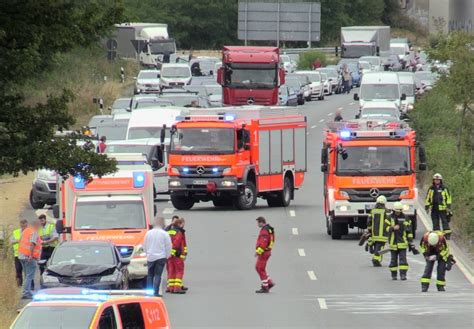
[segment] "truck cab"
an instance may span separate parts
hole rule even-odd
[[[224,105],[264,105],[268,106],[273,105],[278,105],[279,99],[279,86],[284,84],[285,69],[280,67],[280,59],[279,48],[273,47],[256,47],[224,46],[222,54],[222,66],[218,69],[217,80],[219,84],[223,86],[223,101]]]

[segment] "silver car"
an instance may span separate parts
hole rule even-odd
[[[159,92],[160,88],[159,86],[160,80],[160,70],[141,70],[136,78],[135,90],[135,94],[146,93],[154,93]]]

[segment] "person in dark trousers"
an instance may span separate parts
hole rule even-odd
[[[266,271],[266,266],[268,261],[271,256],[271,252],[274,245],[275,239],[275,233],[273,227],[266,223],[266,219],[263,217],[259,217],[255,220],[257,221],[257,225],[260,229],[259,235],[257,239],[256,246],[255,257],[257,258],[256,265],[256,270],[260,278],[261,282],[261,288],[255,292],[258,293],[268,293],[273,286],[275,285],[271,278],[268,275]]]
[[[34,219],[22,232],[20,242],[19,241],[18,257],[21,263],[23,272],[25,276],[23,283],[22,299],[31,299],[33,295],[32,288],[32,283],[34,280],[37,267],[37,264],[41,254],[41,239],[38,233],[41,225],[38,219]]]
[[[437,278],[436,283],[438,291],[445,291],[446,279],[445,281],[446,266],[451,256],[450,255],[449,247],[443,233],[439,231],[432,231],[425,233],[420,242],[420,250],[424,255],[426,262],[425,270],[420,281],[421,281],[422,292],[427,292],[429,288],[433,269],[436,261],[438,262],[437,267]]]
[[[388,238],[391,255],[391,259],[389,267],[391,274],[392,280],[397,280],[397,271],[399,271],[401,280],[406,280],[406,277],[409,266],[407,260],[407,250],[410,245],[410,250],[414,250],[413,242],[412,223],[410,219],[404,215],[402,202],[395,202],[394,204],[393,211],[389,218],[390,222],[390,226],[388,226],[389,237]]]
[[[105,153],[107,147],[106,142],[106,136],[101,136],[100,140],[97,146],[97,153]]]
[[[345,93],[349,94],[351,89],[351,85],[352,79],[351,73],[349,70],[348,66],[345,64],[343,67],[342,71],[343,87],[344,85],[343,92],[341,93]]]
[[[371,236],[368,240],[371,251],[373,253],[372,262],[374,267],[381,267],[382,257],[379,253],[384,247],[388,240],[388,228],[390,225],[389,215],[388,211],[385,206],[387,201],[384,195],[377,197],[375,207],[371,212],[368,219],[368,230]]]
[[[59,242],[59,235],[56,230],[55,224],[49,223],[47,221],[46,214],[41,214],[38,218],[41,225],[40,226],[38,233],[41,239],[42,243],[42,247],[40,260],[48,261],[50,259],[55,248]],[[46,265],[39,265],[40,274],[43,274]]]
[[[334,119],[335,122],[338,122],[343,121],[342,112],[340,108],[339,107],[336,111]]]
[[[154,296],[161,297],[160,291],[160,287],[162,276],[162,274],[168,258],[171,254],[171,240],[169,234],[164,229],[164,220],[161,216],[154,219],[154,227],[146,233],[145,240],[143,246],[146,255],[148,268],[147,283],[147,289],[153,289]]]
[[[425,202],[425,208],[427,212],[431,210],[431,217],[433,225],[433,230],[436,231],[441,230],[448,241],[452,232],[450,228],[448,220],[448,216],[451,216],[451,211],[452,199],[451,194],[447,188],[443,183],[443,179],[440,173],[436,173],[433,177],[433,183],[428,190]],[[442,224],[442,231],[440,225],[440,220]]]
[[[19,244],[21,239],[21,235],[24,230],[28,227],[28,221],[25,219],[21,219],[19,223],[20,228],[14,230],[10,239],[10,241],[13,251],[14,257],[14,261],[16,276],[16,282],[18,287],[21,287],[23,284],[23,272],[21,263],[18,257],[19,255]],[[34,290],[34,279],[31,284],[31,289]]]

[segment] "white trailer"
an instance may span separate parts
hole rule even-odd
[[[341,58],[358,58],[362,56],[381,56],[388,55],[390,51],[390,26],[352,26],[350,27],[341,27]]]

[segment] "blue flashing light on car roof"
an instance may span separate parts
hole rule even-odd
[[[347,130],[342,130],[341,132],[340,130],[340,134],[339,132],[341,138],[344,139],[349,139],[351,136],[351,131]]]
[[[148,296],[153,296],[154,294],[154,290],[152,289],[145,289],[145,294]]]
[[[82,177],[78,175],[73,178],[74,186],[74,188],[79,189],[84,189],[85,187],[85,181]]]
[[[41,294],[36,294],[33,296],[33,300],[36,301],[46,301],[69,300],[74,300],[101,301],[106,301],[109,297],[108,295],[100,294],[94,293],[96,294],[82,294],[78,295],[70,294],[54,294],[48,295],[50,294],[39,293]]]
[[[134,188],[143,188],[145,184],[146,176],[145,178],[145,173],[141,172],[134,172],[133,175],[133,180]]]
[[[224,117],[224,121],[234,121],[236,118],[235,114],[225,114]]]

